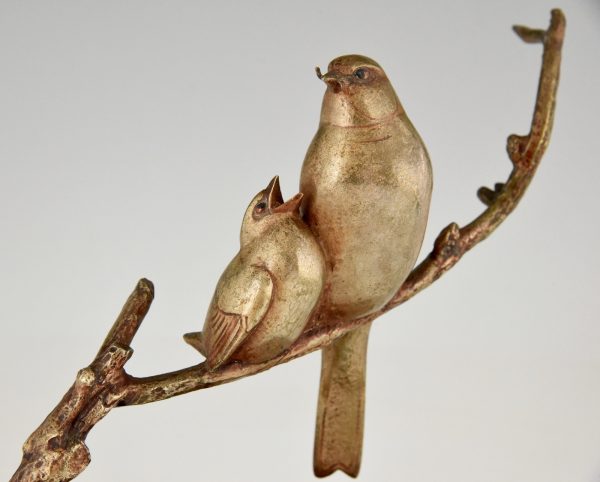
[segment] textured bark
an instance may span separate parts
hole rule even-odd
[[[487,207],[483,213],[463,228],[454,223],[447,226],[436,239],[433,250],[423,262],[415,268],[398,292],[384,308],[369,316],[331,326],[321,326],[307,330],[284,354],[266,362],[254,365],[230,364],[209,372],[203,363],[174,372],[143,378],[132,377],[125,372],[124,365],[133,353],[130,344],[151,304],[154,294],[153,283],[144,279],[139,281],[91,364],[79,371],[74,383],[57,406],[24,443],[22,463],[13,476],[10,482],[33,482],[40,481],[61,482],[71,480],[83,471],[90,461],[90,454],[84,442],[89,432],[113,407],[149,403],[220,384],[258,373],[319,349],[359,326],[369,323],[382,314],[403,303],[430,285],[456,264],[466,252],[490,235],[515,208],[533,177],[548,144],[552,127],[566,19],[560,10],[553,10],[548,30],[537,30],[519,26],[514,27],[515,32],[527,43],[543,43],[544,52],[536,102],[530,132],[524,136],[512,135],[508,137],[507,149],[513,168],[506,182],[496,184],[494,189],[480,188],[477,195]]]

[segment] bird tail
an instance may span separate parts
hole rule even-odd
[[[364,420],[367,346],[370,324],[358,328],[340,338],[322,350],[322,364],[314,452],[314,474],[319,477],[328,476],[338,469],[353,477],[358,475],[361,460]]]

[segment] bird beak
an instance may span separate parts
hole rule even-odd
[[[319,79],[323,81],[332,89],[334,93],[339,93],[342,89],[342,85],[339,74],[335,72],[328,72],[324,74],[321,74],[320,69],[317,68],[317,75]]]
[[[286,202],[272,209],[272,212],[277,213],[287,213],[294,214],[300,217],[300,209],[302,202],[303,197],[303,193],[298,193]]]
[[[266,201],[268,209],[271,210],[283,204],[284,202],[281,191],[279,181],[279,177],[275,176],[270,182],[264,192],[264,197]]]

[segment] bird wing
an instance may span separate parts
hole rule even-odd
[[[208,365],[212,368],[216,368],[226,362],[230,357],[243,342],[252,329],[262,320],[270,305],[273,292],[273,281],[270,273],[266,268],[254,265],[245,267],[237,256],[230,264],[220,279],[208,312],[204,327],[203,340]]]

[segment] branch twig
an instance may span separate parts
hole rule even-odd
[[[553,10],[549,30],[536,30],[521,26],[514,26],[515,32],[527,43],[543,43],[544,51],[536,104],[529,134],[525,136],[511,135],[508,139],[507,150],[514,167],[506,183],[497,183],[494,189],[480,188],[478,195],[487,208],[482,214],[469,224],[461,228],[455,223],[448,225],[436,239],[433,250],[423,262],[415,268],[401,288],[386,306],[372,315],[330,327],[316,327],[305,332],[287,352],[275,359],[256,365],[230,364],[212,372],[208,371],[203,363],[174,372],[143,378],[135,378],[125,373],[124,366],[133,353],[130,344],[151,304],[154,294],[152,282],[141,279],[111,329],[93,362],[79,372],[73,385],[55,408],[24,444],[22,462],[10,482],[32,482],[36,481],[63,482],[71,480],[83,471],[90,461],[90,454],[84,442],[89,431],[114,407],[154,402],[255,374],[318,349],[351,330],[374,319],[406,301],[430,285],[456,264],[466,252],[490,235],[515,208],[532,179],[548,144],[552,127],[561,56],[561,50],[565,29],[565,18],[560,10]]]

